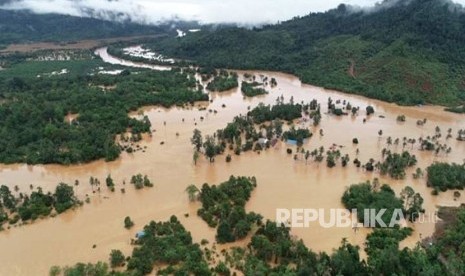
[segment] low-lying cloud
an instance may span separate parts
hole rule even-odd
[[[295,16],[302,16],[312,12],[324,11],[336,7],[341,3],[365,7],[373,7],[377,1],[372,0],[269,0],[145,0],[0,0],[1,8],[14,10],[19,9],[26,9],[38,13],[56,13],[77,16],[89,16],[106,19],[112,19],[129,20],[140,23],[157,23],[162,21],[174,19],[189,20],[196,20],[202,23],[234,23],[249,24],[272,23],[289,19]],[[465,0],[458,0],[454,2],[465,4]]]

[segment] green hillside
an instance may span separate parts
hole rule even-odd
[[[236,27],[224,27],[190,34],[183,38],[171,38],[155,42],[150,46],[167,55],[192,60],[204,66],[228,68],[278,70],[296,74],[304,82],[406,105],[429,103],[457,106],[465,101],[465,13],[462,6],[441,0],[401,0],[396,2],[386,1],[369,11],[358,10],[350,6],[342,5],[325,13],[314,13],[282,23],[249,30]]]
[[[158,26],[150,25],[143,25],[130,22],[115,22],[86,17],[80,17],[56,14],[35,14],[28,11],[22,10],[17,11],[0,9],[0,48],[13,43],[22,43],[40,41],[51,41],[55,42],[116,37],[143,35],[149,35],[165,33],[177,34],[174,25],[178,28],[198,28],[197,22],[166,22]]]

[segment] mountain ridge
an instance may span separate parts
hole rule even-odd
[[[363,9],[343,4],[326,12],[312,13],[273,25],[266,25],[249,29],[230,25],[202,26],[203,32],[188,33],[186,37],[180,38],[175,37],[177,27],[186,29],[200,27],[197,22],[168,22],[157,26],[132,23],[128,21],[118,22],[53,14],[34,14],[28,11],[0,10],[0,47],[13,43],[24,43],[36,41],[63,41],[167,33],[172,34],[168,38],[151,42],[146,45],[168,56],[192,61],[204,67],[275,70],[294,74],[306,83],[405,105],[432,103],[450,106],[459,106],[465,104],[465,11],[462,6],[447,0],[387,0],[369,9]]]
[[[465,102],[465,19],[465,13],[462,6],[447,1],[437,0],[401,0],[387,8],[379,8],[374,12],[358,11],[349,11],[348,6],[344,5],[324,13],[314,13],[277,24],[249,30],[236,27],[227,27],[190,34],[182,39],[170,38],[155,42],[149,46],[165,55],[192,60],[203,66],[238,69],[259,69],[283,71],[297,75],[303,82],[405,105],[423,104],[427,103],[447,105],[453,105]],[[384,5],[393,3],[385,0]]]
[[[167,21],[157,25],[146,25],[135,23],[128,21],[121,21],[117,20],[113,21],[88,17],[81,17],[51,13],[47,14],[36,14],[26,10],[10,10],[0,9],[0,45],[4,47],[10,44],[35,42],[44,41],[52,41],[57,42],[78,40],[108,38],[114,37],[131,36],[148,35],[165,33],[176,34],[176,28],[199,28],[198,22],[178,21]]]

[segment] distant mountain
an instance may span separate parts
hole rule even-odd
[[[108,21],[87,17],[79,17],[55,14],[35,14],[28,11],[21,10],[17,11],[0,9],[0,45],[7,45],[13,43],[19,43],[35,41],[64,41],[113,37],[167,33],[171,33],[176,34],[176,27],[181,28],[197,28],[199,25],[195,22],[166,22],[158,26],[137,24],[129,22]]]
[[[431,103],[453,105],[465,102],[465,9],[461,6],[445,0],[399,0],[397,1],[386,1],[369,10],[363,10],[344,5],[324,13],[315,13],[278,24],[250,30],[242,28],[230,27],[190,34],[180,39],[167,39],[161,42],[156,42],[152,46],[166,55],[193,60],[205,66],[232,68],[278,70],[297,74],[304,82],[401,104]]]

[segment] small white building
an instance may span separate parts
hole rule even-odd
[[[259,137],[258,142],[262,148],[266,146],[266,144],[270,141],[266,138],[260,138]]]

